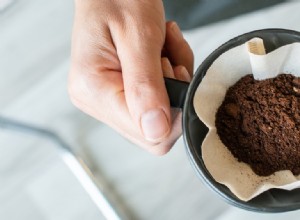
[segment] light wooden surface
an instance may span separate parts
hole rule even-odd
[[[300,211],[273,215],[265,215],[243,211],[229,206],[200,182],[190,165],[181,138],[169,154],[163,157],[153,157],[125,140],[108,127],[94,120],[75,109],[68,100],[66,89],[67,74],[69,66],[70,40],[73,11],[73,0],[54,0],[50,1],[34,0],[20,0],[0,14],[0,114],[55,130],[84,158],[95,175],[110,194],[127,213],[129,219],[161,220],[202,219],[232,220],[237,219],[300,219]],[[34,220],[50,220],[103,219],[101,214],[51,145],[43,140],[38,140],[34,138],[0,130],[0,219],[11,220],[27,219]],[[278,27],[294,29],[300,31],[300,2],[295,1],[285,4],[184,33],[195,53],[196,67],[207,57],[210,52],[227,40],[239,34],[257,29]]]

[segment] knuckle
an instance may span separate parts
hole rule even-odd
[[[73,80],[72,81],[68,83],[68,88],[67,86],[69,98],[72,104],[76,107],[81,110],[83,110],[84,103],[84,99],[82,99],[82,91],[79,87],[77,82]]]
[[[75,79],[73,78],[75,77],[73,72],[70,72],[69,75],[67,87],[68,94],[71,99],[75,98],[76,97],[78,92],[76,84],[77,84]]]
[[[83,107],[82,102],[75,97],[74,96],[70,96],[70,100],[73,105],[78,108],[78,109],[83,110]]]
[[[67,88],[70,99],[77,103],[78,102],[83,102],[89,98],[91,94],[93,86],[93,85],[90,84],[94,82],[93,81],[92,79],[91,81],[89,76],[93,76],[88,72],[88,70],[82,66],[78,66],[75,68],[71,69],[69,75]]]
[[[156,79],[152,77],[142,76],[140,76],[133,81],[135,82],[130,83],[128,88],[132,96],[137,97],[141,97],[144,95],[146,95],[155,92],[157,87],[157,79]]]
[[[79,98],[81,94],[82,90],[80,87],[80,84],[78,78],[78,74],[76,72],[72,71],[69,74],[68,83],[67,88],[69,96],[71,99],[71,101]]]
[[[153,22],[152,22],[148,25],[141,25],[142,28],[140,28],[139,35],[140,33],[142,38],[143,36],[143,39],[153,39],[154,36],[158,38],[159,40],[164,41],[165,35],[165,34],[162,28],[158,25]]]
[[[131,13],[126,13],[121,16],[122,19],[118,19],[118,20],[122,20],[122,22],[116,22],[118,25],[118,29],[122,30],[122,33],[126,35],[124,36],[129,38],[135,42],[134,46],[140,47],[145,45],[145,41],[152,40],[147,43],[149,43],[159,44],[160,47],[164,42],[165,38],[165,24],[160,21],[161,20],[157,21],[157,19],[149,19],[149,17],[141,16],[137,19],[137,16]]]

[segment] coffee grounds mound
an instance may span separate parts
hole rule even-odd
[[[300,78],[289,74],[281,74],[274,78],[259,81],[254,79],[252,75],[249,74],[240,79],[236,84],[229,88],[222,104],[216,114],[216,124],[217,132],[222,142],[239,161],[249,164],[254,172],[260,176],[267,176],[281,170],[289,170],[295,175],[300,175]]]

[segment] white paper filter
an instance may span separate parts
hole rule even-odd
[[[215,121],[215,115],[225,96],[227,89],[238,81],[242,77],[248,74],[254,73],[254,78],[259,80],[274,77],[281,73],[290,73],[296,76],[300,76],[300,43],[294,43],[281,47],[266,55],[256,55],[248,52],[246,44],[236,47],[222,54],[211,66],[197,89],[194,99],[194,104],[195,110],[198,116],[206,125],[210,129],[202,145],[202,156],[206,167],[216,181],[225,185],[241,200],[248,201],[263,192],[271,188],[277,188],[289,190],[300,187],[300,176],[295,176],[289,171],[280,171],[267,177],[262,177],[255,174],[252,170],[249,165],[242,162],[238,162],[224,145],[221,141],[216,132]]]

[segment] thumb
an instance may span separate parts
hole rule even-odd
[[[170,105],[163,78],[161,63],[161,51],[164,41],[164,34],[155,37],[154,34],[149,35],[145,34],[128,34],[121,39],[117,39],[116,47],[118,54],[121,63],[125,97],[128,109],[132,118],[140,130],[145,139],[153,143],[158,143],[163,141],[169,135],[171,128]],[[147,31],[149,34],[149,29]]]

